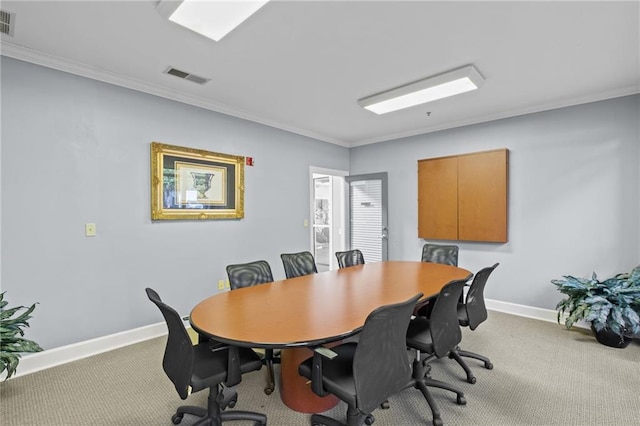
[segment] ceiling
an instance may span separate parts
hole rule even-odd
[[[15,14],[14,36],[2,35],[1,53],[5,55],[213,110],[347,147],[356,146],[576,104],[640,93],[640,2],[589,2],[377,1],[272,1],[217,43],[164,19],[156,10],[156,1],[1,1],[1,9]],[[487,81],[479,90],[380,116],[359,107],[357,99],[472,63]],[[204,86],[163,73],[170,66],[211,80]]]

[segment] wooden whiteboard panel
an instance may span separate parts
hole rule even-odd
[[[508,149],[497,150],[458,156],[458,239],[472,241],[507,242],[507,195],[508,173]]]
[[[430,159],[418,161],[418,236],[422,238],[452,240],[458,240],[458,211],[457,172],[458,166],[456,157],[446,157],[444,158]]]

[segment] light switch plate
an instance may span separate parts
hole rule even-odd
[[[92,237],[97,235],[96,224],[94,223],[89,223],[85,224],[85,235],[88,237]]]

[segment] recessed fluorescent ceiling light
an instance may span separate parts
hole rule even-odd
[[[364,108],[378,114],[383,114],[459,94],[478,89],[485,81],[473,66],[469,65],[412,83],[381,93],[359,100],[358,103]]]
[[[157,9],[163,16],[176,23],[213,40],[218,41],[248,18],[265,4],[269,0],[253,1],[246,0],[224,1],[212,0],[208,1],[198,0],[185,0],[181,1],[161,0],[158,4]]]

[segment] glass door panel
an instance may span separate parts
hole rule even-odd
[[[331,207],[332,193],[331,176],[323,176],[313,178],[314,186],[314,208],[313,231],[313,239],[314,257],[319,272],[330,270],[331,264],[332,245],[331,236],[331,217],[332,205]]]

